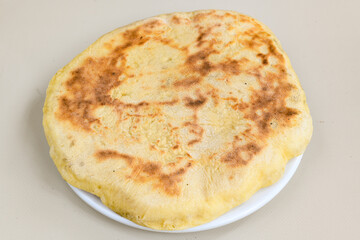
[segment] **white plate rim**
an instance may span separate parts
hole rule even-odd
[[[139,225],[123,217],[114,212],[103,204],[97,196],[77,188],[69,184],[68,184],[75,193],[85,202],[94,209],[104,215],[116,221],[131,227],[138,228],[138,229],[156,232],[177,233],[184,233],[204,231],[220,227],[237,221],[253,213],[258,210],[270,201],[285,187],[296,171],[301,161],[303,154],[290,160],[287,164],[283,175],[281,179],[269,187],[263,188],[256,192],[250,199],[245,202],[222,215],[210,222],[194,227],[182,230],[169,231],[161,230],[157,230]]]

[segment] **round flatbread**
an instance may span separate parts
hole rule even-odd
[[[304,93],[286,55],[272,32],[265,26],[253,18],[231,11],[206,10],[186,13],[176,13],[149,18],[115,30],[103,36],[57,73],[50,82],[44,108],[44,127],[52,158],[64,179],[72,185],[99,196],[104,204],[114,211],[136,223],[155,229],[177,230],[191,227],[210,221],[245,201],[259,189],[274,183],[282,176],[287,161],[303,152],[311,137],[312,123]]]

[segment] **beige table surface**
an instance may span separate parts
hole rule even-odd
[[[247,239],[360,239],[360,58],[360,1],[234,1],[223,0],[185,1],[140,1],[136,0],[122,1],[8,1],[0,0],[0,194],[0,239],[144,239],[148,240],[155,239]],[[306,93],[314,124],[313,138],[295,175],[283,191],[264,207],[247,218],[221,228],[198,233],[184,234],[164,234],[147,232],[128,227],[109,219],[92,209],[76,196],[59,175],[48,153],[49,149],[42,128],[42,108],[48,83],[54,73],[104,33],[137,20],[163,13],[210,8],[235,10],[253,16],[268,25],[278,37],[289,56]]]

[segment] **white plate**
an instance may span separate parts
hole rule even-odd
[[[226,225],[243,218],[251,214],[262,207],[276,196],[285,186],[289,181],[295,172],[300,162],[303,155],[297,157],[290,160],[287,165],[283,177],[278,182],[268,187],[261,189],[257,192],[247,201],[224,214],[212,221],[199,226],[183,230],[175,231],[164,231],[151,229],[143,226],[138,225],[114,212],[102,204],[102,203],[98,197],[75,187],[69,185],[78,196],[94,209],[106,216],[114,220],[129,226],[140,229],[145,230],[159,232],[164,232],[179,233],[203,231]]]

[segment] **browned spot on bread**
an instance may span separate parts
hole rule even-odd
[[[190,146],[201,141],[202,140],[198,138],[196,139],[190,140],[188,143],[189,147]]]
[[[220,98],[219,97],[217,93],[218,89],[214,88],[211,88],[211,89],[207,94],[211,96],[212,99],[215,106],[217,106]]]
[[[205,38],[206,37],[208,33],[203,32],[201,33],[200,34],[197,39],[197,43],[198,41],[197,46],[199,47],[204,43],[203,38]]]
[[[199,51],[189,56],[186,61],[186,65],[193,71],[198,73],[203,76],[205,76],[209,74],[214,68],[213,66],[207,59],[210,55],[217,52],[217,51],[213,49],[208,48]]]
[[[90,129],[90,125],[95,122],[99,122],[99,120],[95,118],[90,114],[89,113],[90,111],[91,101],[81,100],[78,101],[74,100],[67,99],[66,97],[61,97],[60,100],[61,112],[62,110],[63,115],[58,115],[59,117],[64,119],[68,118],[73,119],[77,122],[75,123],[80,125],[86,130]]]
[[[153,175],[158,174],[161,169],[159,168],[161,167],[160,164],[156,163],[148,162],[150,163],[145,163],[143,167],[143,172],[149,174],[149,175]]]
[[[185,63],[190,70],[203,76],[208,75],[212,71],[217,70],[221,70],[228,74],[236,75],[240,74],[241,70],[241,65],[249,61],[246,57],[239,60],[231,59],[227,59],[222,62],[215,64],[211,63],[208,59],[209,56],[213,54],[218,54],[219,52],[213,48],[214,40],[205,41],[203,37],[210,35],[210,29],[209,32],[200,32],[198,38],[198,42],[197,46],[200,47],[206,42],[209,43],[205,48],[199,50],[199,51],[189,55]]]
[[[148,22],[143,25],[143,27],[152,29],[156,27],[157,26],[161,25],[160,20],[153,20],[149,22]]]
[[[224,16],[230,18],[237,19],[237,15],[235,15],[231,13],[228,12],[224,14]]]
[[[297,110],[286,106],[286,99],[290,93],[293,88],[292,84],[286,83],[281,82],[283,81],[277,81],[278,84],[275,88],[274,83],[282,77],[280,75],[268,73],[265,81],[260,82],[262,87],[258,90],[254,90],[251,96],[250,103],[240,103],[233,105],[234,109],[238,109],[245,113],[244,117],[256,123],[257,128],[263,136],[269,133],[272,129],[269,123],[274,119],[285,126],[286,125],[290,125],[292,117],[298,114]]]
[[[178,163],[173,162],[168,164],[164,165],[160,163],[147,161],[140,158],[120,153],[114,150],[99,150],[94,156],[101,162],[107,159],[121,159],[125,160],[128,165],[132,170],[132,172],[128,178],[136,182],[152,182],[152,186],[155,188],[161,189],[164,193],[171,196],[175,196],[180,194],[180,189],[178,183],[182,181],[182,177],[192,165],[192,162],[187,162],[184,166],[177,167]],[[165,173],[163,170],[164,167],[175,169],[169,173]]]
[[[190,130],[188,131],[195,136],[195,138],[189,141],[188,144],[190,146],[201,141],[203,136],[204,130],[198,123],[197,125],[196,117],[193,122],[185,122],[184,125],[186,127]]]
[[[197,44],[195,45],[199,48],[203,46],[203,45],[207,43],[207,47],[208,46],[211,48],[214,44],[216,42],[214,38],[215,36],[213,33],[213,29],[221,26],[223,24],[219,23],[218,23],[211,25],[212,26],[206,28],[198,25],[196,26],[198,29],[199,34],[196,40]],[[211,37],[208,39],[206,38]]]
[[[205,17],[207,17],[205,16],[209,14],[206,13],[199,13],[195,15],[193,19],[194,22],[199,22]]]
[[[170,22],[174,24],[187,24],[191,23],[191,20],[189,18],[180,16],[179,15],[175,15],[171,18]]]
[[[195,77],[188,77],[190,78],[186,78],[182,80],[176,81],[174,84],[175,87],[182,87],[186,88],[197,84],[201,81],[201,78]]]
[[[171,18],[171,21],[175,24],[180,24],[181,22],[179,17],[175,15]]]
[[[221,99],[234,102],[238,102],[240,100],[234,97],[226,97],[228,98],[223,98]]]
[[[268,63],[268,58],[267,60],[268,55],[267,55],[260,53],[256,55],[262,59],[262,63],[263,65],[267,65]]]
[[[211,34],[211,32],[212,28],[208,28],[208,29],[204,31],[201,27],[199,31],[200,33],[197,39],[196,38],[197,43],[197,47],[201,47],[203,44],[207,42],[205,39],[207,36]]]
[[[170,101],[157,102],[157,104],[162,105],[171,105],[169,106],[174,105],[180,101],[178,99],[174,99]]]
[[[99,161],[103,161],[109,159],[109,158],[112,159],[120,158],[126,160],[126,162],[130,165],[135,158],[127,154],[119,153],[117,151],[111,150],[100,150],[102,151],[98,151],[95,155],[96,157]]]
[[[255,155],[261,151],[261,148],[255,143],[251,143],[244,145],[235,147],[220,160],[232,167],[237,167],[247,165],[247,164]]]
[[[238,61],[234,60],[228,60],[224,62],[219,64],[216,68],[220,68],[223,71],[230,74],[237,75],[240,73],[240,65]]]
[[[163,38],[161,35],[155,35],[154,37],[153,35],[151,39],[154,40],[158,41],[164,44],[164,45],[168,45],[170,47],[178,50],[181,51],[187,52],[187,46],[182,46],[181,48],[177,42],[172,39]]]
[[[203,105],[207,100],[208,99],[201,95],[199,95],[199,97],[195,99],[193,99],[189,97],[184,98],[185,104],[186,107],[195,108],[197,108]]]
[[[263,41],[266,42],[268,46],[268,48],[269,54],[267,55],[272,55],[276,57],[279,61],[283,63],[285,59],[284,59],[283,55],[278,52],[275,46],[271,40],[267,39]]]
[[[132,103],[120,104],[121,106],[126,107],[134,108],[136,112],[139,108],[146,106],[147,106],[151,105],[147,102],[143,101],[141,102],[133,104],[135,103]]]

